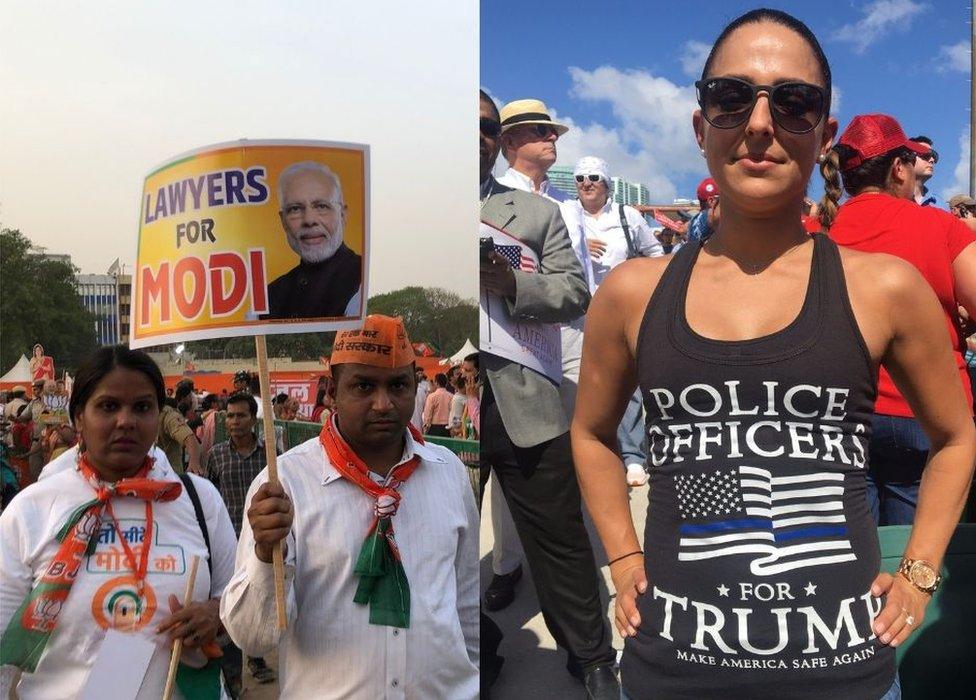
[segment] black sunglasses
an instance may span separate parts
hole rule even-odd
[[[488,118],[481,117],[480,120],[480,133],[489,138],[497,138],[501,132],[501,122]]]
[[[547,138],[551,135],[559,135],[558,131],[552,126],[544,124],[533,124],[529,125],[525,125],[529,131],[539,138]]]
[[[736,78],[718,77],[701,80],[695,83],[698,102],[705,120],[716,128],[729,129],[739,127],[748,120],[761,92],[767,92],[770,105],[770,112],[775,123],[790,133],[801,134],[813,130],[825,116],[827,100],[826,90],[818,86],[800,82],[787,82],[776,85],[756,85]]]
[[[937,152],[933,149],[923,154],[917,154],[916,157],[923,160],[928,161],[934,164],[938,162],[939,157]]]
[[[601,180],[601,176],[596,174],[582,175],[575,175],[576,182],[581,184],[587,179],[591,182],[596,183]]]

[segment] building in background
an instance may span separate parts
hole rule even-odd
[[[97,341],[100,345],[127,344],[129,340],[130,330],[132,288],[132,277],[124,272],[117,259],[105,274],[76,274],[77,289],[83,304],[94,316]]]
[[[613,188],[612,196],[615,203],[623,204],[632,206],[650,204],[649,192],[646,186],[640,183],[634,183],[618,177],[611,177]]]
[[[72,264],[71,256],[69,254],[55,253],[50,252],[46,247],[31,243],[31,247],[26,253],[41,260],[60,262],[70,265]]]
[[[573,166],[553,166],[547,172],[547,176],[552,186],[558,189],[574,198],[577,198],[577,190],[575,180],[573,173]]]
[[[638,205],[647,205],[651,203],[647,187],[640,183],[636,183],[617,177],[612,177],[612,198],[615,203],[633,206]],[[568,194],[574,198],[578,195],[572,166],[554,166],[548,170],[547,175],[552,186]]]

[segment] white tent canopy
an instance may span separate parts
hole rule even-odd
[[[478,348],[468,339],[466,339],[465,343],[461,349],[451,356],[440,361],[440,364],[447,365],[456,365],[461,363],[467,355],[478,352]]]
[[[30,366],[27,357],[22,355],[16,364],[5,374],[0,378],[0,382],[12,382],[29,384],[31,380]]]

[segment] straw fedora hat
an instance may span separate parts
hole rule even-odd
[[[521,99],[507,103],[500,111],[500,119],[503,133],[513,127],[530,124],[542,124],[552,126],[560,136],[570,129],[562,124],[553,121],[548,113],[548,109],[542,101],[534,99]]]

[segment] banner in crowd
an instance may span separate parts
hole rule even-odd
[[[562,377],[560,329],[558,324],[544,323],[513,318],[509,312],[507,302],[498,296],[483,291],[480,296],[479,319],[480,349],[520,364],[544,375],[559,385]],[[495,251],[504,256],[514,269],[530,273],[538,273],[539,261],[534,251],[516,238],[502,230],[481,221],[479,235],[481,239],[492,239]]]
[[[323,332],[360,326],[367,309],[369,247],[369,148],[364,145],[314,141],[244,141],[209,146],[175,157],[151,172],[145,179],[140,212],[137,261],[133,284],[131,346],[135,348],[205,338],[282,333]]]
[[[40,380],[51,380],[55,379],[55,370],[53,358],[49,356],[45,355],[44,348],[40,343],[33,344],[31,355],[29,362],[30,373],[32,382]]]
[[[310,416],[314,408],[317,395],[318,383],[317,379],[302,379],[284,380],[272,378],[270,384],[272,398],[280,394],[286,394],[291,398],[297,399],[299,406],[299,416],[306,418]]]

